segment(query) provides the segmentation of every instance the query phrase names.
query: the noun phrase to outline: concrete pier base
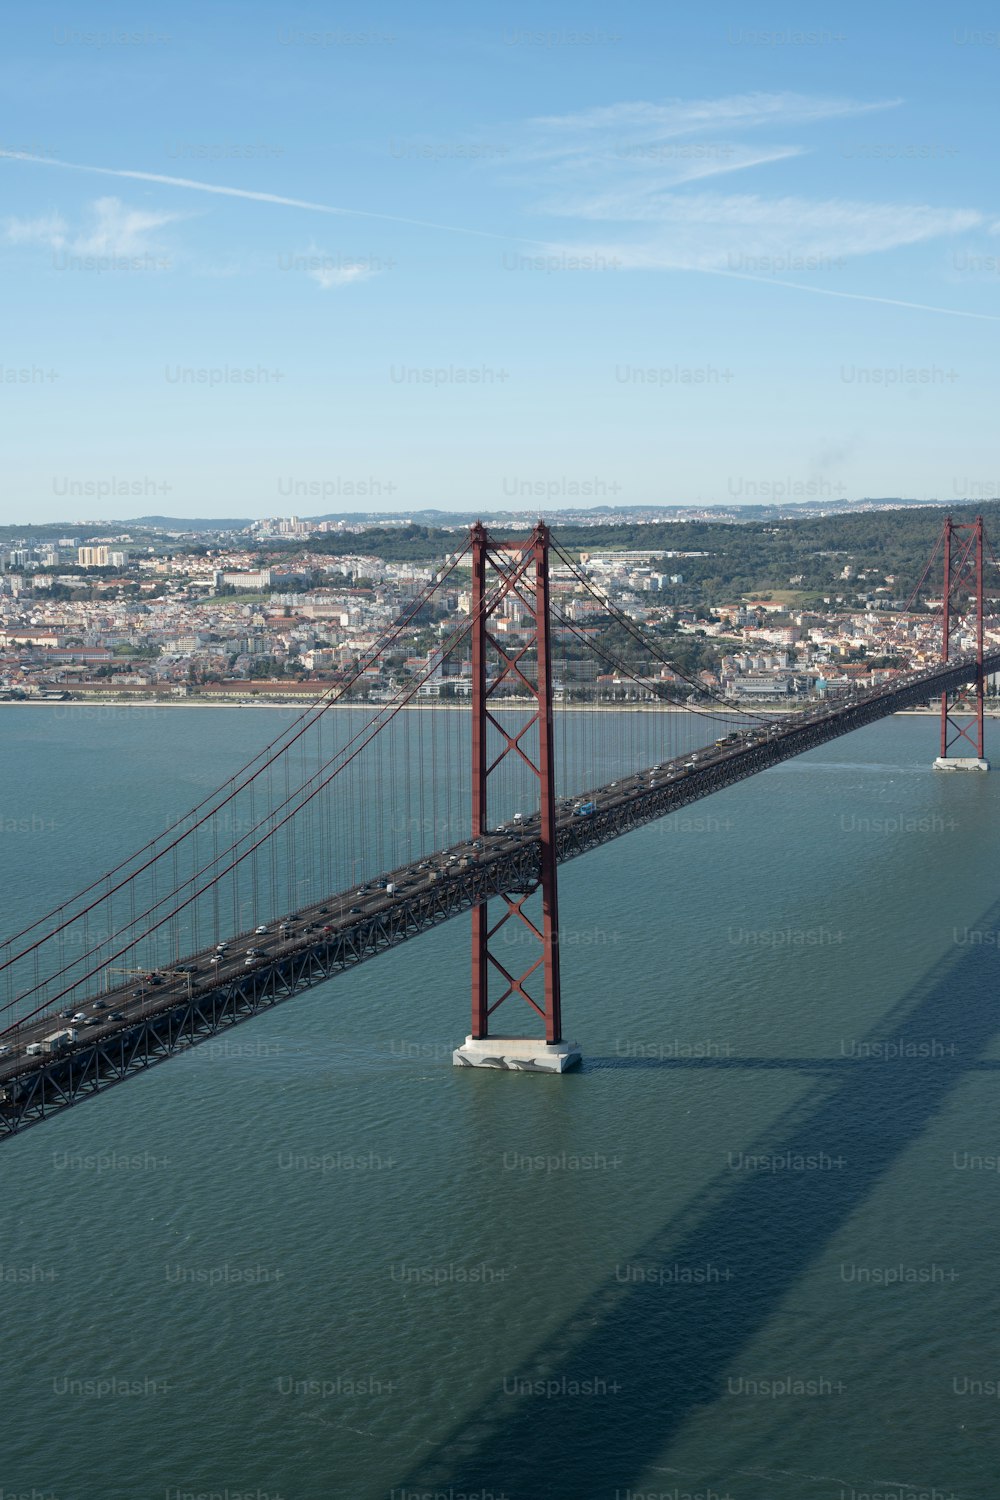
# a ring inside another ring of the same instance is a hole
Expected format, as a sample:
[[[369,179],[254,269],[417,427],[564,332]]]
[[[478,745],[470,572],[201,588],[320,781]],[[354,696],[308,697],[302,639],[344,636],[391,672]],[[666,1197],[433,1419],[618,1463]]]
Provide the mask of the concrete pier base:
[[[468,1035],[463,1045],[453,1051],[453,1065],[460,1067],[473,1067],[532,1072],[562,1073],[579,1064],[583,1057],[578,1043],[566,1041],[550,1044],[543,1039],[500,1035],[478,1040]]]
[[[937,757],[934,762],[934,769],[953,771],[976,771],[985,772],[989,770],[989,764],[987,760],[973,757]]]

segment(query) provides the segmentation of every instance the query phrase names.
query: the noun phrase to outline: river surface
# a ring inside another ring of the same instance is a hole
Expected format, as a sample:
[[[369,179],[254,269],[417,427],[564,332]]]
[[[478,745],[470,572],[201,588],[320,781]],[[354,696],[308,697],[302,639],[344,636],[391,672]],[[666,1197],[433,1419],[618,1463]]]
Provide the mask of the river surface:
[[[64,1500],[383,1498],[765,1500],[995,1500],[1000,1493],[1000,964],[1000,775],[934,774],[935,721],[903,716],[874,725],[703,801],[564,867],[560,877],[564,1016],[586,1059],[579,1073],[555,1078],[453,1069],[450,1052],[469,1029],[469,919],[459,919],[2,1145],[0,1490]],[[280,710],[9,708],[0,711],[5,932],[154,833],[274,735]]]

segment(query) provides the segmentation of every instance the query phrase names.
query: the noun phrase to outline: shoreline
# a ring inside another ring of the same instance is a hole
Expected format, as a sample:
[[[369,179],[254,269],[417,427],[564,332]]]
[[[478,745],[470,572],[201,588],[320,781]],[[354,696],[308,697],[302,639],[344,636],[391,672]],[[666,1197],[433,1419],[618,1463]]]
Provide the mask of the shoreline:
[[[293,709],[304,711],[321,706],[317,700],[302,697],[293,699],[209,700],[202,698],[168,700],[149,698],[114,699],[110,698],[91,698],[0,700],[0,708],[36,707],[62,709],[98,708],[173,709],[195,708],[202,709]],[[677,713],[697,712],[682,706],[665,704],[660,707],[630,703],[573,704],[565,705],[556,703],[556,712]],[[421,711],[442,712],[464,712],[470,709],[469,699],[462,701],[409,703],[404,707]],[[391,702],[375,703],[364,701],[345,702],[337,701],[326,705],[326,709],[376,711],[390,707]],[[533,699],[512,698],[504,701],[503,707],[513,710],[531,706]],[[721,707],[701,711],[703,717],[706,712],[721,715],[725,712]],[[774,714],[777,710],[761,710],[761,714]]]
[[[152,698],[72,697],[64,699],[0,699],[0,708],[43,708],[67,710],[90,709],[292,709],[302,712],[321,706],[317,700],[303,697],[292,698],[227,700],[210,700],[202,697],[173,699]],[[616,703],[593,703],[555,704],[556,712],[591,713],[613,713],[692,714],[703,717],[725,717],[726,709],[721,705],[695,709],[673,704],[656,704]],[[404,706],[419,711],[446,712],[469,711],[470,703],[466,701],[414,702]],[[338,702],[326,704],[327,709],[376,711],[389,707],[389,703],[373,703],[364,701]],[[940,717],[940,705],[930,707],[898,709],[893,716]],[[785,717],[788,711],[773,707],[745,710],[757,717]],[[512,698],[503,705],[512,710],[529,706],[533,700]],[[984,709],[984,718],[1000,718],[1000,706]],[[808,711],[804,707],[791,713]],[[733,718],[739,710],[732,709]]]

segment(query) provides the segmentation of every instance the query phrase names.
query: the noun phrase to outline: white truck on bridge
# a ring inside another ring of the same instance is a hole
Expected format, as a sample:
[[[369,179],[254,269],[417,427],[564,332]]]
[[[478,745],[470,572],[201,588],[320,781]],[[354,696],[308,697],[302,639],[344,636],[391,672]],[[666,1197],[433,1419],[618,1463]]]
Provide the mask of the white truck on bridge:
[[[26,1055],[32,1056],[52,1054],[61,1051],[77,1040],[77,1031],[73,1029],[63,1029],[39,1040],[28,1044],[25,1049]]]

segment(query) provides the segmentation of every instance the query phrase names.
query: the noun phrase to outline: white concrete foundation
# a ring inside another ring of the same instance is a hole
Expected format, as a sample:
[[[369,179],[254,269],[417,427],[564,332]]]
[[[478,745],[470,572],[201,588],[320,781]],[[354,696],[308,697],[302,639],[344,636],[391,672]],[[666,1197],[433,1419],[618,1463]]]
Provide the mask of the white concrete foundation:
[[[547,1043],[544,1039],[508,1036],[495,1036],[478,1040],[468,1035],[463,1045],[453,1051],[453,1065],[460,1067],[473,1067],[532,1072],[561,1073],[579,1064],[583,1058],[577,1042]]]
[[[934,762],[934,769],[950,771],[978,771],[985,772],[989,770],[989,764],[986,760],[973,757],[937,757]]]

